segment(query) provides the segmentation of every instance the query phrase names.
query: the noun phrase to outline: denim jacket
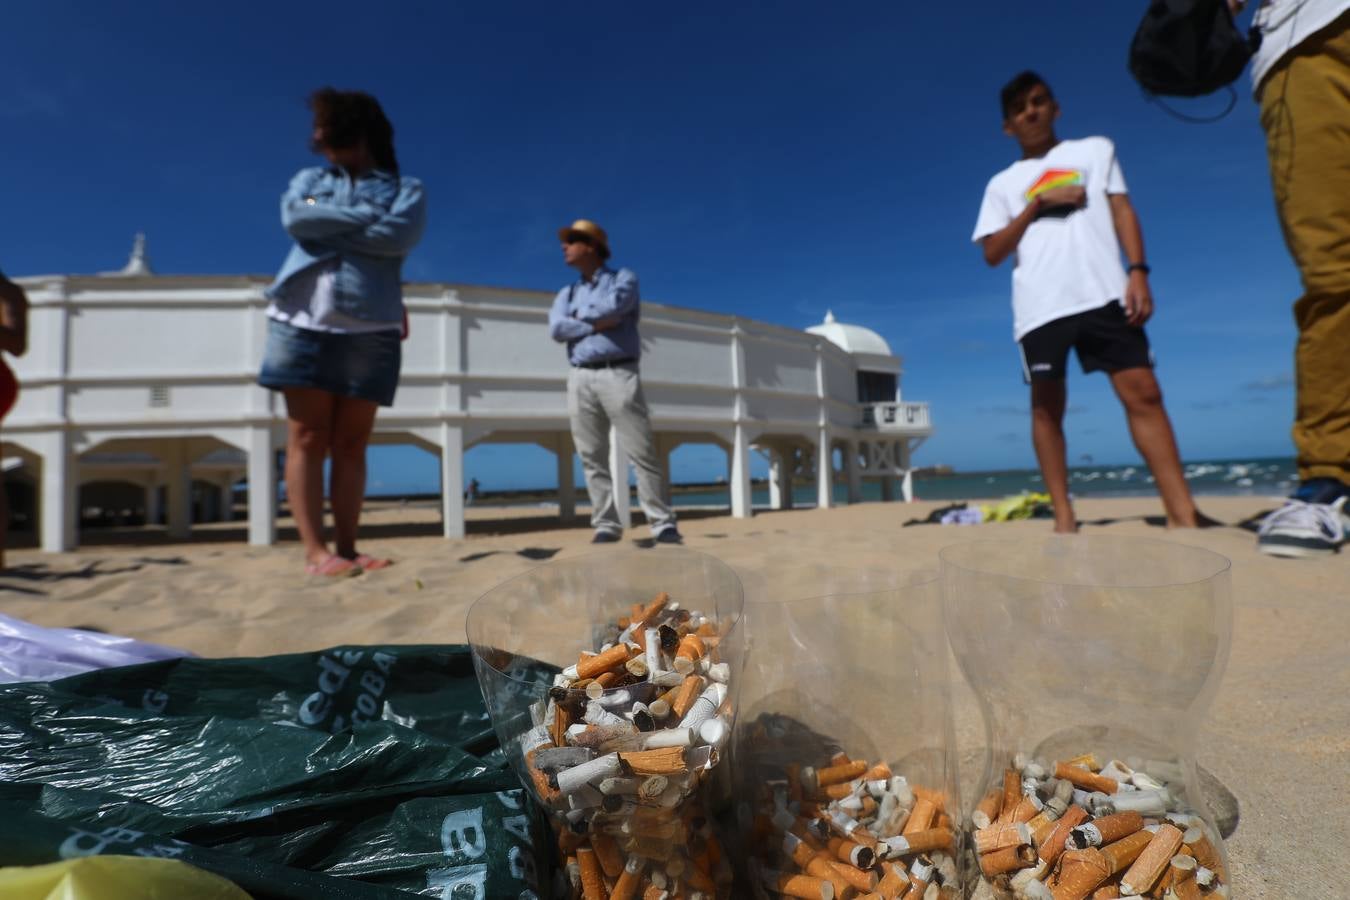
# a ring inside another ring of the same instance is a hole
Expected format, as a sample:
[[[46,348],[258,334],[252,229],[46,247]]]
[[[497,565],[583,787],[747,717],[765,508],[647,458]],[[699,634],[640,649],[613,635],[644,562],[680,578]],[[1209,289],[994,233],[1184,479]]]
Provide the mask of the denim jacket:
[[[281,199],[281,223],[295,241],[267,295],[271,299],[283,299],[294,275],[308,268],[331,259],[338,260],[334,291],[337,310],[363,320],[388,322],[402,319],[401,273],[403,260],[418,243],[425,225],[425,200],[421,181],[376,169],[353,180],[346,172],[335,168],[315,167],[300,170]]]

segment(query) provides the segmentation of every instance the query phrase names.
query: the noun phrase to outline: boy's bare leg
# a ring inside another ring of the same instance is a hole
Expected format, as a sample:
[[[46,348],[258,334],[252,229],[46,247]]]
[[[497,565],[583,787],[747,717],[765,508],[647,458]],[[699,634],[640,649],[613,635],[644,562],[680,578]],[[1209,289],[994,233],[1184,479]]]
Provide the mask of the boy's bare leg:
[[[1201,524],[1200,517],[1184,476],[1172,427],[1164,407],[1160,387],[1152,369],[1145,367],[1137,367],[1110,373],[1112,384],[1125,409],[1133,441],[1153,475],[1166,512],[1168,527],[1194,528]]]
[[[1044,482],[1051,497],[1055,516],[1055,533],[1076,533],[1077,525],[1068,492],[1067,456],[1063,425],[1067,394],[1065,380],[1052,381],[1033,381],[1031,386],[1032,430],[1033,443]]]

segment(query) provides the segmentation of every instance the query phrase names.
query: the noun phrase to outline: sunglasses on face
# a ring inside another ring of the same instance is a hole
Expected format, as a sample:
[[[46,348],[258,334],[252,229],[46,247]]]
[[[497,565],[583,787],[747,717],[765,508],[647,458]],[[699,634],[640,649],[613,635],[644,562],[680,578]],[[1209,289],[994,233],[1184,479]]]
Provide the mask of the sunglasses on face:
[[[590,239],[580,234],[569,234],[565,240],[565,243],[569,244],[583,244],[588,246],[592,246],[592,243]]]

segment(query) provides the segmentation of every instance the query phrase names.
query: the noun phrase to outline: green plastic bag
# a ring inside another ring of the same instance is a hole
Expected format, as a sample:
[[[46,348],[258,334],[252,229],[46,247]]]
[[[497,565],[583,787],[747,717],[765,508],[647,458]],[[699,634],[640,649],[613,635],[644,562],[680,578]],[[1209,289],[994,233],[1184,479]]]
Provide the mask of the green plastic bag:
[[[354,898],[420,895],[467,900],[543,898],[537,875],[552,868],[546,825],[504,760],[483,706],[466,646],[345,646],[316,653],[249,659],[180,659],[92,672],[51,683],[16,684],[0,688],[0,863],[27,865],[98,853],[169,854],[230,879],[256,898],[343,897],[339,885],[351,885]],[[240,878],[241,861],[255,869]]]

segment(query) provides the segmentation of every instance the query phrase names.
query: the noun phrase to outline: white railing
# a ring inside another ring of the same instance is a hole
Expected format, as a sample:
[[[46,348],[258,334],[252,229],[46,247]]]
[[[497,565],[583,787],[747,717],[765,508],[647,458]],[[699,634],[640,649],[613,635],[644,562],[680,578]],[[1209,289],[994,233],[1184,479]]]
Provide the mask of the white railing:
[[[931,427],[928,404],[923,402],[883,402],[862,405],[862,427],[894,432],[930,432]]]

